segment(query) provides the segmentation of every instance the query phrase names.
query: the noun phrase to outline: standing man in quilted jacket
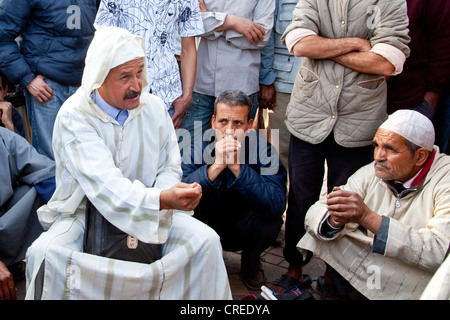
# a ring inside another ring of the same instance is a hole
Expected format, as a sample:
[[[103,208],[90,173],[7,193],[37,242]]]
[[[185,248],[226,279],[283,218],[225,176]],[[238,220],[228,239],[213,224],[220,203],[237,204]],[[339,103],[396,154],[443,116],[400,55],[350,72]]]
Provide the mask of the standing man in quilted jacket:
[[[212,131],[208,130],[205,135],[203,145],[196,146],[194,142],[190,158],[183,150],[183,181],[189,183],[198,182],[202,187],[202,199],[194,211],[194,217],[209,225],[219,234],[224,250],[235,251],[242,250],[240,277],[248,288],[258,291],[266,280],[259,257],[275,240],[281,228],[283,214],[286,204],[286,171],[272,145],[250,128],[254,120],[250,119],[251,99],[243,91],[231,90],[220,94],[216,100],[212,120]],[[186,129],[186,136],[190,135]]]
[[[405,0],[345,0],[341,1],[325,0],[300,0],[294,9],[292,21],[281,38],[291,52],[303,59],[286,112],[286,125],[291,134],[289,154],[289,190],[288,207],[286,215],[284,255],[289,264],[288,272],[271,287],[276,293],[303,281],[302,266],[309,260],[297,250],[296,245],[304,233],[304,218],[308,208],[319,199],[324,177],[325,160],[328,170],[328,193],[336,186],[346,182],[347,178],[358,169],[371,161],[371,149],[372,139],[378,126],[387,118],[386,107],[386,89],[385,76],[400,73],[409,50],[408,20]]]
[[[38,152],[53,159],[52,142],[53,125],[58,111],[67,98],[73,94],[80,85],[83,71],[86,52],[94,34],[93,23],[100,0],[2,0],[0,4],[0,68],[11,82],[21,85],[25,90],[26,104],[32,132],[32,143]],[[16,41],[20,35],[22,40],[20,47]]]

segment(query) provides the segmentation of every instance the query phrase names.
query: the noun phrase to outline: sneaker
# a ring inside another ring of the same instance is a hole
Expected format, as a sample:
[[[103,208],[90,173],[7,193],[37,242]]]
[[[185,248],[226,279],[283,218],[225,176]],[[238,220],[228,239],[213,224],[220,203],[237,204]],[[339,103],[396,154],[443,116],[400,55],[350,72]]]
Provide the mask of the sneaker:
[[[294,287],[288,290],[287,290],[280,294],[277,294],[272,291],[268,288],[262,285],[261,289],[263,298],[267,300],[316,300],[310,292],[303,292],[298,289],[298,287]]]

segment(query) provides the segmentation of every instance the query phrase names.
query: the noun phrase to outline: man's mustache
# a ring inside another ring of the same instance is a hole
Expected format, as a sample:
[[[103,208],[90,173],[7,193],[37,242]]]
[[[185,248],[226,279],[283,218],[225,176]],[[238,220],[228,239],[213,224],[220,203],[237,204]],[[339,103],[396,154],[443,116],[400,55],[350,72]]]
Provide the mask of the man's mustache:
[[[130,91],[126,93],[124,97],[124,99],[128,99],[132,98],[131,99],[136,97],[140,95],[141,94],[140,90],[139,92],[134,91]]]
[[[387,169],[390,169],[390,166],[388,165],[389,164],[383,161],[375,161],[375,165],[378,165],[383,167]]]

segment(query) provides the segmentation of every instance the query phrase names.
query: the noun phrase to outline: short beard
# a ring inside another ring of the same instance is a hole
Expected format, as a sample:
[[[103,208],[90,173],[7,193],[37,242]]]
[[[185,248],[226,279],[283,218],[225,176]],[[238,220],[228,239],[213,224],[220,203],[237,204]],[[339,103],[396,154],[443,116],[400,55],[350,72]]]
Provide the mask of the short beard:
[[[375,171],[375,175],[379,178],[385,180],[392,180],[392,175],[388,172],[384,172],[377,170],[375,166],[377,165],[381,166],[386,169],[389,170],[391,169],[389,165],[385,162],[378,162],[376,161],[374,165]]]

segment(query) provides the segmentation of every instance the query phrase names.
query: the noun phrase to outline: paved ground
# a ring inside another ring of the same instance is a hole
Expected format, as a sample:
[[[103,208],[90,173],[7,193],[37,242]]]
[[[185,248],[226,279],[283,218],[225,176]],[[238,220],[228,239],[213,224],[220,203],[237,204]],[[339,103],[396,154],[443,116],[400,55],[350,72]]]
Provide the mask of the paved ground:
[[[224,252],[224,259],[228,272],[233,298],[233,299],[237,300],[248,294],[253,294],[259,297],[260,295],[260,291],[249,290],[244,284],[239,277],[240,263],[240,253],[232,252]],[[284,259],[282,252],[283,248],[282,245],[269,247],[262,256],[262,262],[267,280],[272,281],[277,279],[287,271],[288,264]],[[304,267],[304,273],[310,275],[313,280],[312,287],[306,291],[310,291],[317,300],[320,296],[316,289],[316,281],[318,277],[324,274],[325,269],[325,265],[323,261],[317,258],[313,257],[311,261]],[[280,234],[279,239],[284,239],[284,228]]]

